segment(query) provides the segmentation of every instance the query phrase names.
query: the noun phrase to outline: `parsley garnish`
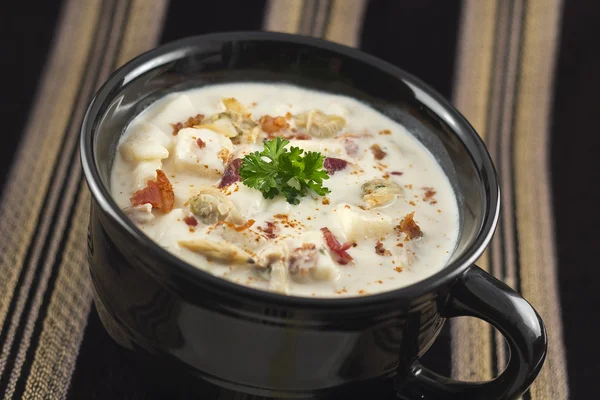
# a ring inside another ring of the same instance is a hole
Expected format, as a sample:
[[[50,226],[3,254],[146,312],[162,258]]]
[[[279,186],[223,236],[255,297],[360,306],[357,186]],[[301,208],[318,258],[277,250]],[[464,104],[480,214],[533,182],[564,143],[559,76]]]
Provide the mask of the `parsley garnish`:
[[[273,140],[265,141],[263,152],[254,152],[247,155],[243,158],[239,171],[242,183],[249,187],[262,191],[264,198],[273,199],[277,194],[282,194],[290,204],[299,204],[299,197],[307,196],[309,188],[322,197],[331,191],[323,185],[323,180],[330,178],[323,168],[324,156],[317,152],[305,152],[297,147],[284,148],[290,141],[278,137]]]

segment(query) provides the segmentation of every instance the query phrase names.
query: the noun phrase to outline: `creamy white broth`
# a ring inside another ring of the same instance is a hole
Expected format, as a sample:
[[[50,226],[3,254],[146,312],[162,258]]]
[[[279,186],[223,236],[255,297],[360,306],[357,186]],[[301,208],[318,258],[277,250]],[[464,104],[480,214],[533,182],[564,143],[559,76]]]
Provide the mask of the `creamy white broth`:
[[[151,106],[133,121],[122,136],[112,170],[111,191],[119,207],[126,209],[138,227],[161,246],[194,266],[242,285],[294,295],[324,297],[359,296],[400,288],[427,278],[444,267],[455,247],[459,227],[457,201],[447,177],[428,150],[399,124],[354,99],[281,84],[237,83],[210,86],[169,95]],[[232,138],[242,143],[234,144],[220,131],[212,129],[183,128],[175,136],[172,125],[200,114],[206,118],[226,110],[224,98],[234,98],[249,111],[252,119],[258,122],[262,116],[285,117],[289,127],[274,134],[286,136],[305,134],[306,128],[296,126],[296,116],[314,110],[345,119],[345,126],[331,138],[291,139],[290,145],[348,161],[346,168],[335,172],[323,183],[331,192],[324,197],[311,192],[296,205],[289,204],[283,196],[265,199],[260,191],[248,187],[238,181],[220,190],[233,204],[236,217],[227,224],[205,223],[191,212],[189,200],[207,186],[217,187],[229,160],[216,155],[224,147],[230,152],[230,158],[243,158],[246,153],[263,150],[264,133],[260,132],[256,143],[247,143],[252,137]],[[166,214],[148,205],[132,208],[131,196],[146,186],[147,181],[156,179],[156,169],[162,170],[172,185],[175,197],[174,208]],[[219,261],[202,250],[193,250],[181,244],[199,239],[235,245],[249,255],[254,264]],[[363,199],[362,184],[375,179],[399,185],[402,193],[392,195],[391,203],[372,206]],[[342,243],[354,243],[346,252],[354,259],[343,266],[324,238],[324,226]],[[415,221],[422,232],[422,237],[410,239],[398,226],[406,215],[414,212]],[[298,262],[298,256],[306,253],[293,251],[305,244],[315,246],[306,262]],[[380,160],[376,160],[372,145],[377,145],[387,154]],[[241,226],[249,220],[255,220],[251,226],[238,232],[231,227]],[[279,253],[283,253],[281,263],[269,264]],[[195,227],[186,223],[192,216],[198,223]],[[195,148],[198,137],[206,146]],[[269,222],[275,229],[270,235]]]

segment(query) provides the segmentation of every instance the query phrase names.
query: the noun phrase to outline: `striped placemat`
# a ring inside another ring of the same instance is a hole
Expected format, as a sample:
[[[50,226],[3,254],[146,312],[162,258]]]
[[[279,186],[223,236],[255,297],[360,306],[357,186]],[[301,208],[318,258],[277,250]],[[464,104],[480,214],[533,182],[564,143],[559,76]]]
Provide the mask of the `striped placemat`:
[[[354,0],[272,0],[264,2],[225,1],[219,4],[197,6],[189,2],[161,0],[63,0],[49,54],[12,168],[3,187],[0,208],[0,394],[6,399],[113,398],[162,398],[166,396],[129,368],[130,358],[105,336],[91,302],[91,288],[86,268],[86,237],[89,195],[82,178],[77,142],[82,116],[93,93],[114,69],[141,52],[176,37],[220,30],[262,29],[320,37],[374,53],[416,73],[451,98],[485,140],[500,172],[504,205],[500,228],[479,265],[523,294],[539,311],[547,325],[550,347],[545,366],[525,399],[568,399],[565,351],[563,345],[549,177],[549,125],[562,5],[560,0],[474,0],[439,2],[425,1],[409,5],[405,2]],[[502,337],[481,321],[463,319],[451,322],[426,358],[454,377],[466,380],[488,380],[501,371],[509,356]],[[432,65],[403,59],[403,54],[422,54],[431,54]],[[448,29],[451,35],[431,36],[429,29]],[[415,42],[424,49],[409,52]],[[236,16],[226,12],[237,8]],[[396,21],[402,27],[389,28]],[[436,63],[436,56],[446,61]]]

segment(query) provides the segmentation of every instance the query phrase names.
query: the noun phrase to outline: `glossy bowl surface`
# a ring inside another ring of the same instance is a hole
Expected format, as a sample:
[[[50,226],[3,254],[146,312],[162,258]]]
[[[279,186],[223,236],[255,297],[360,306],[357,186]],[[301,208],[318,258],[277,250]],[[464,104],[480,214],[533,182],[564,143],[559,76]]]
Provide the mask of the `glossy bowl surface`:
[[[323,393],[374,378],[396,375],[401,379],[418,358],[429,348],[444,323],[444,309],[450,301],[452,289],[488,245],[499,216],[499,189],[495,171],[487,150],[473,128],[444,98],[415,77],[390,64],[354,49],[308,37],[262,32],[235,32],[188,38],[162,46],[136,58],[116,71],[97,93],[88,110],[82,127],[81,148],[83,168],[92,196],[89,238],[89,255],[96,307],[108,332],[121,345],[143,351],[212,382],[246,392],[272,395],[301,396]],[[119,209],[109,194],[110,173],[118,139],[130,121],[152,103],[169,92],[212,84],[237,81],[284,82],[357,98],[402,124],[433,153],[449,178],[459,201],[461,226],[459,242],[449,264],[442,271],[411,286],[384,293],[353,298],[327,299],[286,296],[245,287],[216,277],[182,261],[151,241]]]

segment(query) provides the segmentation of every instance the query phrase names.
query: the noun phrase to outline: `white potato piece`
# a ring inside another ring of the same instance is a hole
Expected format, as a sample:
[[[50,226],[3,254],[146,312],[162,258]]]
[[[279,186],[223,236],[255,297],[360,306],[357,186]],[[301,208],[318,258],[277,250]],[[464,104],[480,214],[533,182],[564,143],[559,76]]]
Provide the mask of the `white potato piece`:
[[[173,130],[172,124],[183,122],[199,113],[194,106],[190,99],[187,95],[174,95],[161,102],[161,107],[159,108],[151,115],[150,120],[153,124],[166,134],[171,135]]]
[[[144,188],[149,180],[156,180],[156,170],[161,169],[162,165],[161,160],[154,160],[152,161],[148,161],[140,162],[137,167],[133,170],[132,174],[133,178],[133,189],[138,190]]]
[[[125,160],[129,162],[133,162],[166,159],[169,155],[169,149],[172,143],[169,137],[154,125],[147,123],[140,123],[130,127],[130,133],[127,138],[119,147],[120,153]]]
[[[338,219],[340,227],[346,237],[346,241],[357,241],[366,238],[380,238],[386,236],[389,232],[393,230],[393,225],[392,218],[385,214],[374,211],[365,211],[356,207],[352,207],[346,204],[341,204],[335,207],[334,213]]]
[[[185,128],[180,130],[176,138],[176,143],[174,151],[174,161],[175,167],[178,172],[190,172],[204,177],[213,178],[218,178],[223,174],[228,155],[233,151],[233,146],[231,140],[218,133],[208,129]],[[201,148],[198,146],[197,139],[201,139],[205,143],[205,147]]]

